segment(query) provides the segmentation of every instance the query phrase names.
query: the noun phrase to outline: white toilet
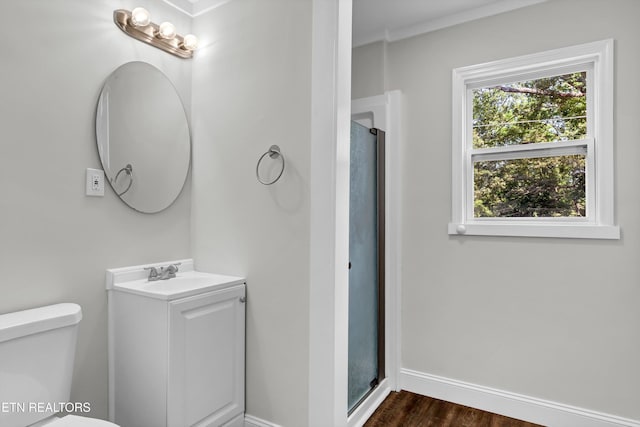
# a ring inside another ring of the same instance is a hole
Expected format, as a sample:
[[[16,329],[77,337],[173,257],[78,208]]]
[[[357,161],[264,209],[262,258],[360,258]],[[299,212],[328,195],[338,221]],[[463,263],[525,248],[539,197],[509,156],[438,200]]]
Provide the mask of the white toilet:
[[[55,414],[63,409],[76,414],[90,412],[90,404],[83,402],[69,402],[78,324],[82,317],[81,307],[77,304],[65,303],[0,315],[0,427],[118,427],[114,424],[106,421],[76,415],[58,416]]]

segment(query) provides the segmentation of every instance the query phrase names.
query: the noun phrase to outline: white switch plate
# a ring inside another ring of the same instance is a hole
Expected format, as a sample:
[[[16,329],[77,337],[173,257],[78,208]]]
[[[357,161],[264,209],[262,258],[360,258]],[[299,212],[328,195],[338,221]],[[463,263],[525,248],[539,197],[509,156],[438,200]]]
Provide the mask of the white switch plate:
[[[104,171],[102,170],[87,168],[86,171],[86,196],[97,196],[99,197],[104,196]]]

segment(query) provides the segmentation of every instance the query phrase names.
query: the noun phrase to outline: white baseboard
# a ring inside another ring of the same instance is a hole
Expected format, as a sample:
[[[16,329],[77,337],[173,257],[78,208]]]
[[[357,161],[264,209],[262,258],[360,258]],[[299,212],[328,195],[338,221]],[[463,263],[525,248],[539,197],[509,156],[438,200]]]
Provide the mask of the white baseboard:
[[[244,421],[244,426],[247,427],[281,427],[281,426],[248,414],[245,414]]]
[[[400,388],[408,391],[510,417],[551,427],[640,427],[640,421],[628,419],[572,406],[477,385],[406,369],[401,369],[400,376]]]

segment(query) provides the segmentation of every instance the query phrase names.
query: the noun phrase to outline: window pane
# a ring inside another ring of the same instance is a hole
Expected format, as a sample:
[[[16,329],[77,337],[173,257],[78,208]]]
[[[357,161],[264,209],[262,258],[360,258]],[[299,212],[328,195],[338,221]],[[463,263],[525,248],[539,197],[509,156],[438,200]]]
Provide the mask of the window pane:
[[[586,115],[587,75],[586,71],[570,74],[481,88],[473,90],[473,148],[484,148],[520,144],[563,141],[585,138],[587,125]]]
[[[479,161],[474,163],[474,217],[586,217],[585,154],[509,160]]]

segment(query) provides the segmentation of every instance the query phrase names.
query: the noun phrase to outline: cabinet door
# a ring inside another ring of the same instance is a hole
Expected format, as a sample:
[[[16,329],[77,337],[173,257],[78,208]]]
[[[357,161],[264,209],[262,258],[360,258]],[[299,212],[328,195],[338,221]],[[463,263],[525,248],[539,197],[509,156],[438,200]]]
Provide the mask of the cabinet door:
[[[219,426],[244,411],[244,394],[245,306],[244,302],[245,284],[227,289],[174,301],[169,304],[169,373],[167,419],[169,427],[204,426]]]

